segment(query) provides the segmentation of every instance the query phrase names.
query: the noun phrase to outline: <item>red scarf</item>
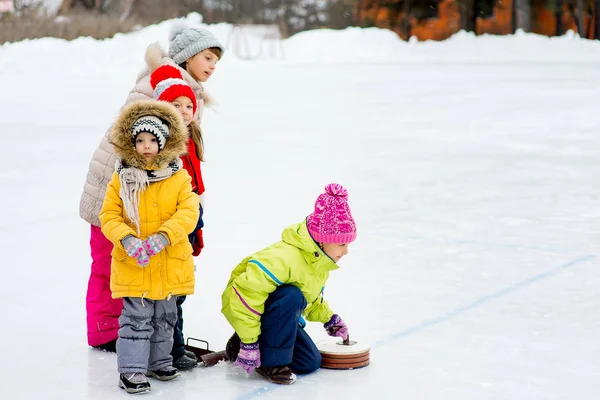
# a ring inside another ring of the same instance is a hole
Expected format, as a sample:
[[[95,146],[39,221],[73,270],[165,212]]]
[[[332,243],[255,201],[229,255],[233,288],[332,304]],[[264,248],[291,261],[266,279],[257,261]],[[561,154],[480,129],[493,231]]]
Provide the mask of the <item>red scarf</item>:
[[[188,172],[192,179],[192,187],[193,191],[199,195],[201,195],[204,193],[205,189],[202,177],[201,168],[201,163],[197,155],[196,146],[193,140],[189,137],[187,144],[188,154],[181,157],[183,164],[183,168]]]

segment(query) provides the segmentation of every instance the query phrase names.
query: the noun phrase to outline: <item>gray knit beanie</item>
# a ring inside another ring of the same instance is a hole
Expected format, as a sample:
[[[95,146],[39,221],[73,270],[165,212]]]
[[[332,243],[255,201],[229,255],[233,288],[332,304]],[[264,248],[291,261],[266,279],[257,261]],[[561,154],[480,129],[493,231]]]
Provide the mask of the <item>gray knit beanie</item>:
[[[189,27],[184,20],[178,20],[173,23],[169,36],[169,48],[168,55],[176,64],[180,64],[186,61],[200,52],[206,49],[214,47],[219,48],[223,54],[225,49],[212,33],[207,30],[196,27]]]

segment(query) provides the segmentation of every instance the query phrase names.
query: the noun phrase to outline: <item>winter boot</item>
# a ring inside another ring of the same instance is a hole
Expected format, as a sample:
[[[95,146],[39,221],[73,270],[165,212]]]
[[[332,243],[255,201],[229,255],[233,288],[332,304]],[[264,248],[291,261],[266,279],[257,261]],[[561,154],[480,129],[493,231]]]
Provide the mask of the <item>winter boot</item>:
[[[175,379],[181,375],[178,370],[172,366],[168,366],[162,368],[158,370],[148,370],[146,375],[157,379],[161,381],[167,381]]]
[[[262,366],[256,369],[257,373],[265,378],[270,382],[277,384],[288,385],[293,384],[296,380],[296,376],[291,369],[287,366],[282,366],[266,367]]]
[[[198,361],[197,357],[193,352],[188,350],[184,350],[184,354],[188,357],[196,361]]]
[[[184,354],[184,355],[173,361],[173,367],[174,367],[181,371],[185,371],[190,370],[194,368],[198,365],[197,359],[193,359],[187,356],[187,354]]]
[[[234,333],[227,342],[225,351],[227,356],[230,361],[235,361],[240,350],[241,341],[238,335],[234,331]]]
[[[102,345],[94,346],[93,347],[97,349],[102,350],[109,352],[116,352],[116,339]]]
[[[144,374],[140,373],[135,373],[131,374],[120,374],[118,386],[123,389],[128,393],[132,394],[146,392],[151,390],[151,386],[147,378]]]

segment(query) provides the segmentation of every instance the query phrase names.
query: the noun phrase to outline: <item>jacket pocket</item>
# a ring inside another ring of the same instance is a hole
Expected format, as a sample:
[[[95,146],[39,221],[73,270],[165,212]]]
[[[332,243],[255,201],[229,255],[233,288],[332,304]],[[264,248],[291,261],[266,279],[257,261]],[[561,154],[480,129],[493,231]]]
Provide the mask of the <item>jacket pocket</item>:
[[[119,262],[124,262],[127,258],[128,256],[126,252],[120,248],[116,246],[114,246],[111,252],[111,255],[113,259]]]
[[[166,269],[166,278],[169,284],[182,284],[190,282],[194,279],[194,274],[192,256],[192,248],[189,242],[185,240],[185,242],[166,247],[166,251],[168,257]]]
[[[135,259],[129,257],[125,251],[115,246],[111,253],[112,257],[111,270],[111,282],[120,286],[139,286],[143,284],[144,280],[144,268],[138,265]]]

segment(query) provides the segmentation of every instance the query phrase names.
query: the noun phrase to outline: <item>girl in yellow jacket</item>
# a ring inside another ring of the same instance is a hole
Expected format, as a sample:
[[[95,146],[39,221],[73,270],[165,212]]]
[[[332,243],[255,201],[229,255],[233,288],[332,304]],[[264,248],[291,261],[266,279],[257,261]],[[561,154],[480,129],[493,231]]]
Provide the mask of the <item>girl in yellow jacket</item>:
[[[199,217],[199,198],[192,190],[190,175],[182,167],[180,156],[186,152],[187,130],[180,114],[171,104],[152,100],[133,102],[124,108],[110,131],[110,139],[118,157],[112,179],[108,186],[100,215],[102,232],[113,244],[110,284],[113,298],[122,298],[124,305],[119,321],[119,336],[116,344],[120,387],[131,393],[150,391],[147,375],[162,380],[172,380],[180,375],[172,365],[173,327],[177,321],[176,296],[193,294],[194,278],[192,249],[187,236],[195,227]]]

